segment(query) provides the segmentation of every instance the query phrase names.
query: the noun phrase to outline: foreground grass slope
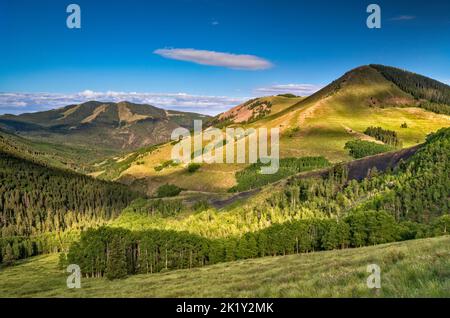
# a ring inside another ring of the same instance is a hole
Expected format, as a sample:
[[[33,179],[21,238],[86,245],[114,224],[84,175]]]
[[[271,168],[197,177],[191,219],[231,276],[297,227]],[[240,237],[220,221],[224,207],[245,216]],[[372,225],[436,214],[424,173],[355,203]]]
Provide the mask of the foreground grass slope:
[[[269,257],[221,264],[202,268],[147,275],[136,275],[122,280],[110,281],[103,279],[82,279],[82,289],[67,289],[66,284],[67,273],[57,268],[58,258],[56,254],[38,257],[24,261],[16,266],[0,270],[0,297],[450,297],[450,236],[388,244],[363,248],[276,257]],[[367,265],[376,263],[381,267],[381,290],[375,292],[367,288],[366,281],[369,274],[366,271]]]

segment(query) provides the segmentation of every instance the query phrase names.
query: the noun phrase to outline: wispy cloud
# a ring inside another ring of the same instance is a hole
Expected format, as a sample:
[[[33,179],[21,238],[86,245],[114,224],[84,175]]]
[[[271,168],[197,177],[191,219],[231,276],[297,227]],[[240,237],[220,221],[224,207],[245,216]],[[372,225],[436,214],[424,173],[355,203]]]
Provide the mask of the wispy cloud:
[[[405,21],[417,19],[416,18],[415,16],[407,15],[401,15],[399,16],[393,17],[389,20],[394,21]]]
[[[270,68],[274,65],[271,62],[263,58],[252,55],[227,53],[204,50],[200,50],[189,48],[168,48],[164,49],[158,49],[154,51],[154,53],[169,59],[192,62],[197,64],[213,66],[219,66],[241,70],[262,70]]]
[[[308,96],[316,92],[322,88],[322,85],[308,84],[282,84],[280,85],[273,85],[268,87],[258,88],[256,90],[257,93],[266,94],[279,94],[290,93],[301,96]]]
[[[219,25],[219,22],[215,20],[211,22],[211,25],[215,26]]]
[[[242,98],[223,96],[194,95],[183,93],[155,93],[121,92],[112,91],[102,92],[97,92],[89,90],[85,91],[71,94],[55,93],[0,93],[0,113],[8,113],[17,114],[27,112],[43,111],[65,106],[72,104],[76,104],[92,100],[107,102],[113,102],[126,101],[143,104],[148,104],[166,109],[198,112],[204,114],[215,115],[241,103],[249,98]]]

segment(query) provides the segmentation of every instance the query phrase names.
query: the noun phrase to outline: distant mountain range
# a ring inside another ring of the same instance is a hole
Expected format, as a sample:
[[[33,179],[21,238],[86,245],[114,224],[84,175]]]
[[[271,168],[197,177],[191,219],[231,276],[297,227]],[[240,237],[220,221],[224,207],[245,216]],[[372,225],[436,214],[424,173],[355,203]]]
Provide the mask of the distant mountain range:
[[[162,143],[169,141],[171,132],[178,127],[192,128],[194,119],[208,120],[209,116],[194,113],[166,110],[149,105],[137,104],[127,102],[109,103],[92,101],[81,104],[71,105],[54,110],[16,115],[0,115],[0,127],[8,131],[31,139],[68,145],[93,147],[115,151],[132,150],[140,147]]]

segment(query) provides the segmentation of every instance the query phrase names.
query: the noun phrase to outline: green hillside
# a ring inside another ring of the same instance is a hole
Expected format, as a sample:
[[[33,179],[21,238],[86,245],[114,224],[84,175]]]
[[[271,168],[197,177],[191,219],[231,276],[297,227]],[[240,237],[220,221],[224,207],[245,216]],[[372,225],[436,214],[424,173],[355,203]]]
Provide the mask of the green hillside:
[[[349,161],[353,159],[346,147],[346,143],[357,140],[385,143],[365,133],[369,127],[379,127],[383,130],[395,132],[398,147],[407,148],[424,142],[427,135],[441,128],[450,126],[450,116],[433,112],[431,108],[422,108],[424,101],[403,90],[372,66],[362,66],[348,72],[332,83],[309,97],[301,99],[282,97],[265,98],[253,100],[233,108],[224,118],[225,122],[219,122],[218,127],[229,125],[245,128],[279,128],[281,133],[280,146],[280,158],[316,157],[321,156],[333,163]],[[237,186],[239,174],[249,166],[245,164],[205,164],[194,174],[185,174],[186,166],[181,165],[160,171],[155,171],[155,167],[170,159],[172,144],[168,143],[159,146],[156,151],[141,155],[113,178],[131,185],[135,181],[150,194],[154,193],[159,186],[168,183],[193,191],[224,193]],[[253,120],[236,123],[236,118],[249,118],[255,114],[249,114],[249,110],[256,102],[255,110],[271,102],[271,112]],[[115,159],[118,163],[125,160],[126,156]],[[234,121],[226,123],[230,115]],[[98,167],[99,173],[104,171],[103,167]],[[389,147],[376,147],[379,149],[389,149]]]
[[[82,233],[80,241],[70,247],[67,262],[79,264],[86,275],[107,276],[111,273],[110,255],[118,255],[122,260],[118,269],[124,274],[151,273],[174,269],[198,267],[221,262],[274,255],[283,255],[370,245],[446,234],[450,223],[449,213],[450,205],[450,164],[448,155],[450,151],[450,127],[428,137],[426,144],[421,147],[408,159],[390,167],[384,174],[368,167],[367,177],[362,179],[351,179],[348,167],[338,164],[321,175],[291,179],[287,183],[270,186],[246,203],[237,204],[224,211],[217,211],[206,206],[194,213],[183,213],[179,205],[172,205],[168,202],[156,206],[150,201],[136,201],[108,226]]]
[[[450,297],[450,236],[418,240],[346,250],[321,252],[298,255],[270,257],[233,262],[194,269],[155,274],[131,276],[125,279],[112,281],[99,278],[82,278],[81,289],[68,289],[66,285],[67,273],[58,267],[58,258],[56,254],[38,257],[23,261],[17,266],[0,270],[0,297]],[[368,274],[366,269],[369,264],[378,264],[381,269],[381,288],[378,292],[368,289],[366,285]]]

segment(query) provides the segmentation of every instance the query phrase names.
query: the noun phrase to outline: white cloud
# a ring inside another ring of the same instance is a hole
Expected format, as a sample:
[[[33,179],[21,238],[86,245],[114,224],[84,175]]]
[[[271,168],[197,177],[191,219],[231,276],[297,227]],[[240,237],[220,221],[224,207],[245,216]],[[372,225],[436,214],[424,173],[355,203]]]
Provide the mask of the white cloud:
[[[399,15],[401,16],[397,16],[390,19],[392,21],[402,21],[413,20],[417,17],[409,15]]]
[[[213,21],[212,20],[211,25],[215,26],[219,25],[219,22],[217,21]]]
[[[169,59],[192,62],[203,65],[218,66],[227,67],[227,68],[243,70],[264,70],[272,67],[273,65],[270,61],[253,55],[235,54],[211,51],[203,50],[198,50],[190,48],[179,49],[175,48],[169,48],[167,49],[158,49],[154,51],[154,53]]]
[[[272,94],[270,95],[290,93],[301,96],[309,96],[324,87],[320,85],[308,84],[281,84],[279,85],[274,85],[267,87],[260,88],[256,89],[256,92],[264,94]]]
[[[241,103],[249,98],[242,98],[223,96],[193,95],[184,93],[155,93],[121,92],[112,91],[102,92],[97,92],[90,90],[71,94],[55,93],[0,93],[0,113],[11,113],[15,114],[29,112],[42,111],[80,103],[92,100],[107,102],[112,102],[127,101],[142,104],[147,104],[166,109],[197,112],[205,114],[214,115],[224,111]]]

